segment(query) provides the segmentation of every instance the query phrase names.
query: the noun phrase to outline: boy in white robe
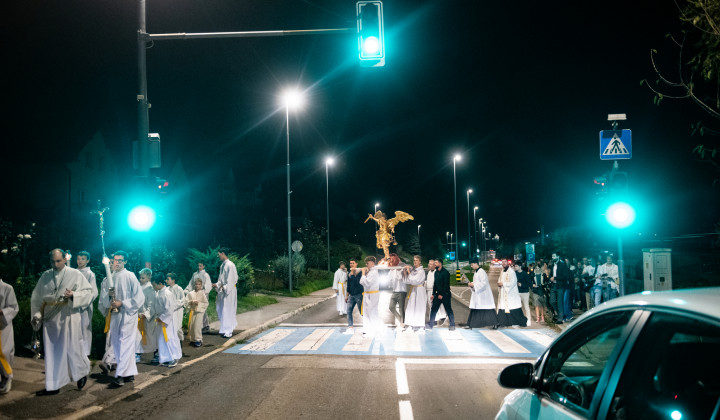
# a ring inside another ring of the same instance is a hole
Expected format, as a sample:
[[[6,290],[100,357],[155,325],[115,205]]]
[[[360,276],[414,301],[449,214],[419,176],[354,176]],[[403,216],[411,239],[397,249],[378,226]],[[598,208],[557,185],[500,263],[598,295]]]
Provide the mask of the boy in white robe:
[[[340,261],[338,270],[334,273],[334,280],[332,289],[336,291],[336,308],[340,316],[343,316],[347,314],[347,288],[346,288],[348,276],[346,266],[344,261]]]
[[[139,273],[141,289],[145,297],[144,303],[142,307],[138,312],[138,336],[136,346],[136,363],[140,361],[140,357],[142,353],[156,352],[157,348],[157,344],[155,323],[151,314],[155,299],[156,293],[150,281],[152,276],[152,270],[148,268],[143,268]]]
[[[513,268],[509,266],[507,260],[503,260],[502,264],[503,268],[498,281],[498,326],[511,326],[515,325],[525,327],[527,324],[527,319],[521,310],[522,304],[519,294],[516,274]]]
[[[175,309],[179,303],[175,299],[174,295],[166,286],[166,279],[161,275],[155,275],[152,279],[152,284],[157,293],[156,300],[154,306],[155,319],[159,329],[157,336],[159,363],[164,366],[170,368],[175,367],[182,355],[179,338],[175,331],[177,330],[175,326]]]
[[[184,335],[182,327],[184,314],[184,308],[183,303],[185,296],[185,294],[182,288],[176,284],[178,276],[174,273],[168,273],[166,277],[166,283],[168,288],[174,296],[177,306],[174,312],[175,328],[180,342],[184,341]]]
[[[0,278],[0,394],[7,394],[11,389],[13,373],[14,344],[13,319],[17,315],[19,308],[14,290],[12,286],[6,283]]]
[[[209,295],[212,288],[212,284],[211,279],[209,275],[205,269],[205,264],[201,262],[198,262],[198,269],[193,275],[190,281],[185,289],[185,294],[187,294],[194,291],[194,287],[196,279],[201,279],[203,284],[203,289],[206,296],[206,300],[210,301],[209,300]],[[207,311],[203,312],[202,329],[203,331],[207,331],[209,328],[209,321],[207,315]]]
[[[378,310],[379,298],[379,277],[377,269],[375,265],[376,260],[374,256],[369,256],[365,258],[366,267],[362,267],[362,275],[360,283],[364,288],[362,309],[363,323],[363,334],[367,335],[376,333],[381,326],[381,322]]]
[[[72,381],[76,382],[79,390],[84,387],[90,368],[90,362],[85,352],[83,344],[82,319],[81,313],[91,302],[92,291],[86,278],[77,270],[66,266],[66,253],[58,248],[50,252],[52,268],[42,274],[31,296],[31,323],[37,331],[42,325],[43,333],[45,368],[45,389],[35,393],[39,396],[58,394],[60,388]]]
[[[191,345],[195,347],[202,347],[202,332],[203,316],[209,304],[203,288],[203,280],[199,278],[195,280],[195,290],[187,294],[185,298],[185,305],[189,310],[188,333],[188,338]]]
[[[217,291],[216,304],[216,308],[220,323],[219,334],[226,338],[232,337],[233,331],[237,324],[237,290],[236,285],[238,280],[238,276],[236,266],[228,257],[229,249],[224,247],[219,249],[218,256],[222,262],[220,267],[218,281],[212,285]]]
[[[426,291],[424,286],[425,278],[425,273],[422,265],[421,258],[418,254],[413,257],[413,268],[406,266],[402,273],[402,282],[410,286],[408,291],[407,304],[405,311],[405,327],[411,327],[416,332],[420,331],[424,332],[426,305],[427,300]]]
[[[115,369],[116,365],[116,360],[112,345],[111,334],[109,329],[110,313],[109,283],[109,279],[104,278],[102,279],[99,291],[98,310],[106,319],[106,327],[104,331],[106,335],[105,352],[100,363],[98,365],[102,372],[106,374]]]
[[[92,343],[92,329],[93,307],[93,303],[98,296],[98,290],[96,282],[96,277],[92,270],[88,266],[90,259],[90,254],[86,251],[80,251],[77,256],[76,259],[78,269],[86,278],[92,290],[91,302],[81,314],[82,318],[83,332],[83,339],[86,355],[90,355]]]
[[[467,328],[471,329],[474,328],[491,327],[496,330],[498,324],[496,307],[494,298],[487,274],[479,265],[477,262],[472,262],[471,266],[474,272],[472,282],[467,283],[472,292],[469,306],[470,312],[467,323]]]
[[[124,269],[128,256],[124,251],[117,251],[113,256],[113,263],[112,284],[114,288],[114,297],[111,301],[110,296],[101,294],[99,303],[105,310],[108,300],[111,308],[119,309],[117,312],[110,312],[110,324],[109,328],[111,341],[117,364],[114,381],[110,384],[110,388],[117,388],[134,381],[134,376],[138,373],[135,353],[139,310],[143,307],[145,299],[141,286],[134,273]],[[107,293],[104,289],[100,292]]]

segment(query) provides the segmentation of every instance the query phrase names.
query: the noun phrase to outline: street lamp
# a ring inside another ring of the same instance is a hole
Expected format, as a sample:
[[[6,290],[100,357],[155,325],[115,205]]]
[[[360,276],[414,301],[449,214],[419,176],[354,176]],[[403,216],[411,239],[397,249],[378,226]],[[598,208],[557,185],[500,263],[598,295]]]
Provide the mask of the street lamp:
[[[477,240],[478,233],[477,230],[477,226],[474,222],[476,220],[477,220],[476,216],[476,212],[479,208],[478,206],[474,206],[473,211],[473,231],[474,236],[475,240],[475,246],[472,248],[476,250],[473,252],[479,252]]]
[[[333,165],[334,161],[333,157],[328,157],[325,162],[326,174],[326,200],[327,222],[327,259],[328,271],[330,271],[330,237],[329,232],[330,228],[329,209],[329,166]]]
[[[373,246],[375,250],[374,254],[377,254],[377,233],[378,225],[376,222],[375,227],[375,232],[376,242]],[[380,205],[379,201],[374,204],[374,209],[373,216],[376,214]]]
[[[467,199],[467,218],[468,222],[467,226],[468,230],[468,263],[470,262],[472,258],[471,253],[471,245],[470,224],[470,209],[469,196],[473,191],[472,189],[468,189],[466,193]]]
[[[456,242],[455,247],[456,251],[455,256],[456,254],[456,278],[459,271],[459,251],[457,243],[458,233],[457,208],[457,192],[456,169],[456,163],[461,160],[461,154],[456,154],[453,159],[453,165],[454,187],[454,205],[455,227],[455,234]]]
[[[450,249],[450,245],[449,238],[450,232],[448,232],[450,231],[446,232],[446,247],[449,252]]]
[[[287,196],[287,229],[288,251],[288,264],[289,290],[292,291],[292,258],[291,235],[291,216],[290,163],[290,141],[289,118],[289,114],[290,108],[297,109],[303,104],[303,96],[298,90],[294,89],[285,91],[282,96],[284,105],[286,109],[286,129],[287,153],[286,158],[287,166],[286,174],[287,184],[286,192]]]
[[[419,247],[420,245],[420,229],[421,225],[418,225],[417,228],[418,245]]]

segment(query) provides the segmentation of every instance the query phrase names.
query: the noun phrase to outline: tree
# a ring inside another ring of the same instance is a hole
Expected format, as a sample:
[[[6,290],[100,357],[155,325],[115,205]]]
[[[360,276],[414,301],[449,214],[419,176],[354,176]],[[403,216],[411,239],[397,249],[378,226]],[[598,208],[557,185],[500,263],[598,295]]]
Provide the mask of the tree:
[[[647,85],[654,94],[654,102],[659,105],[663,99],[691,99],[706,115],[705,121],[701,119],[691,125],[692,133],[706,136],[708,144],[699,144],[693,150],[701,159],[714,167],[720,173],[720,0],[687,0],[682,4],[678,4],[680,20],[683,26],[679,36],[667,35],[678,50],[678,58],[675,64],[676,72],[670,73],[660,68],[656,50],[651,50],[651,65],[658,79],[653,83],[644,80],[640,83]],[[707,123],[708,118],[711,122]]]
[[[301,227],[297,228],[295,236],[303,245],[302,253],[306,260],[308,266],[319,269],[327,267],[327,246],[325,238],[325,229],[315,227],[310,220],[306,218]]]

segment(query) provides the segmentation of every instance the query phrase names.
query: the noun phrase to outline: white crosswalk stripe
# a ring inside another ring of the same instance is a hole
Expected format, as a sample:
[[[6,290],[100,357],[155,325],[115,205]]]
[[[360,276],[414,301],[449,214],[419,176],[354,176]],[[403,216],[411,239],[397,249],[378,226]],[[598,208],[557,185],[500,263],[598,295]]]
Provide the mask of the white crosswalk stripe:
[[[511,338],[504,334],[500,331],[492,330],[487,331],[481,331],[479,332],[494,344],[502,351],[508,353],[530,353],[530,351],[525,348]]]
[[[347,344],[343,347],[342,351],[353,352],[368,352],[373,341],[373,337],[369,336],[364,336],[358,329],[351,337]]]
[[[448,350],[453,353],[457,352],[462,353],[470,352],[471,348],[470,344],[465,340],[459,331],[450,331],[442,329],[438,331],[442,339]]]
[[[256,340],[249,343],[242,347],[241,350],[252,351],[265,351],[292,333],[296,331],[295,329],[276,329],[267,334],[262,336]]]
[[[545,347],[548,347],[554,339],[550,337],[537,331],[517,331],[522,335],[540,344]]]
[[[394,350],[401,352],[421,352],[421,346],[420,341],[418,335],[410,331],[396,331]]]
[[[306,337],[291,350],[298,351],[302,350],[307,351],[317,350],[330,336],[334,330],[329,328],[319,328],[314,330],[311,334]]]

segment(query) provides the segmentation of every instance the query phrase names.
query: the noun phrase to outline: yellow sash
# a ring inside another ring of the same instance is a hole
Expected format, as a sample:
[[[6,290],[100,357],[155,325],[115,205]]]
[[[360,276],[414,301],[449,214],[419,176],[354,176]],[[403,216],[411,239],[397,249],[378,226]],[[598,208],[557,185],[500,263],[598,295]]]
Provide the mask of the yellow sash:
[[[112,308],[109,308],[108,312],[106,316],[105,322],[104,333],[108,333],[110,325],[111,318],[111,314]]]
[[[166,324],[159,319],[156,319],[156,322],[162,326],[162,330],[165,343],[166,342],[168,342],[168,339],[166,329]]]
[[[1,350],[2,348],[2,340],[1,336],[2,334],[0,330],[0,364],[8,375],[12,375],[13,372],[12,369]]]
[[[188,330],[190,330],[194,311],[191,309],[189,313],[188,324]]]
[[[342,296],[345,297],[346,297],[345,287],[345,283],[338,283],[341,285],[342,291]]]
[[[147,341],[145,331],[145,318],[138,318],[138,330],[140,331],[142,339],[142,343],[143,345],[147,345]]]
[[[363,314],[365,305],[364,302],[364,296],[367,294],[377,293],[380,291],[378,290],[374,291],[371,291],[363,292],[363,303],[361,306],[361,317]]]

